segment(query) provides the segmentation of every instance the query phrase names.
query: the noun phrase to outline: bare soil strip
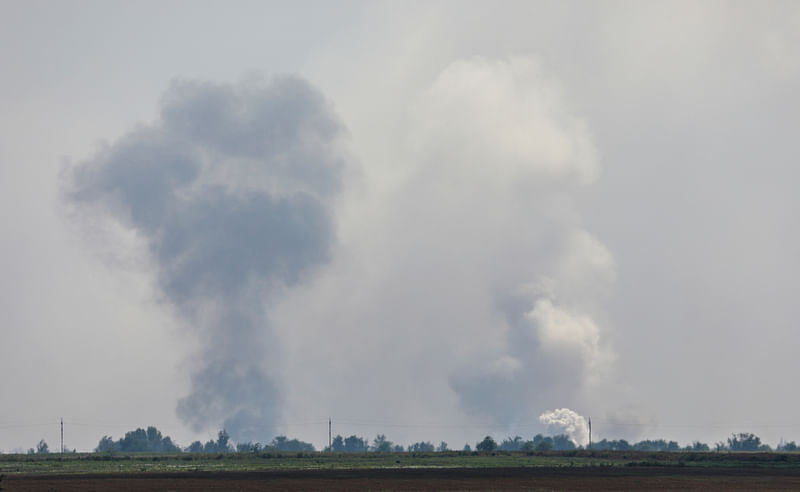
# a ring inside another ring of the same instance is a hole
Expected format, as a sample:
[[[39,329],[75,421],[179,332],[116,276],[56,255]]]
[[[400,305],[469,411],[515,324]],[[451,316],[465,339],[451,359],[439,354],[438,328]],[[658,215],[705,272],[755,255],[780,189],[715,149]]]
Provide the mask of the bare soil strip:
[[[4,491],[39,491],[44,490],[73,491],[186,491],[193,490],[232,491],[280,490],[295,491],[322,490],[340,491],[347,490],[598,490],[800,490],[800,469],[791,469],[750,467],[746,468],[715,467],[703,468],[671,467],[594,467],[552,468],[538,467],[534,468],[382,469],[239,472],[139,473],[48,475],[21,475],[5,476],[0,485]]]

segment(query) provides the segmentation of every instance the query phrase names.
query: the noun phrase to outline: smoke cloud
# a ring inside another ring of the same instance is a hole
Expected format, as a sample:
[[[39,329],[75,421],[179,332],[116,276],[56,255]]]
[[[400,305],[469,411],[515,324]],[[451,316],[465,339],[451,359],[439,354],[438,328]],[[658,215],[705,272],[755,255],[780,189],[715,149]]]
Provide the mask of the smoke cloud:
[[[453,247],[475,253],[467,263],[480,271],[493,313],[505,322],[494,328],[494,343],[480,347],[470,360],[451,375],[450,383],[466,411],[504,423],[525,419],[528,408],[542,408],[554,400],[574,404],[582,391],[611,361],[611,352],[602,342],[600,328],[593,319],[614,280],[615,262],[605,246],[581,226],[571,198],[584,186],[594,181],[599,169],[590,133],[581,119],[573,115],[559,86],[533,59],[521,58],[493,61],[477,58],[453,63],[439,75],[428,94],[417,139],[421,160],[429,165],[423,174],[441,177],[436,193],[447,198],[447,205],[461,212],[469,236],[454,240]],[[462,244],[478,241],[474,249]],[[451,223],[438,226],[452,229]]]
[[[613,355],[602,333],[602,306],[615,277],[615,261],[606,247],[582,226],[573,198],[598,175],[597,157],[588,127],[571,109],[557,82],[532,58],[492,60],[473,58],[449,63],[404,108],[386,160],[370,159],[362,189],[343,182],[345,161],[338,141],[343,130],[320,95],[299,79],[279,79],[270,84],[246,82],[233,86],[191,82],[175,83],[164,95],[159,123],[133,131],[72,170],[71,202],[136,232],[147,248],[160,289],[201,343],[189,394],[178,403],[178,414],[198,429],[224,424],[235,439],[270,439],[284,411],[298,420],[314,420],[322,412],[367,420],[420,421],[457,415],[463,422],[478,420],[510,432],[515,422],[528,422],[553,405],[585,406],[586,393],[603,375]],[[307,361],[325,361],[325,371]]]
[[[333,263],[307,290],[297,291],[278,310],[282,325],[297,322],[316,337],[290,335],[294,353],[329,363],[329,370],[321,371],[297,361],[290,370],[299,383],[289,401],[292,414],[313,419],[313,407],[323,401],[333,415],[359,416],[362,420],[400,422],[479,422],[496,432],[521,433],[544,411],[554,406],[587,407],[588,394],[600,385],[614,356],[604,332],[603,307],[615,280],[615,261],[605,245],[582,226],[574,199],[598,174],[597,157],[587,125],[574,115],[557,82],[532,58],[487,59],[473,57],[444,65],[401,109],[392,123],[391,151],[367,160],[365,197],[351,195],[359,214],[351,216]],[[408,429],[405,440],[431,439],[424,429]],[[441,437],[453,441],[465,438],[454,431]]]
[[[131,131],[66,172],[65,194],[83,220],[101,220],[134,233],[147,252],[157,284],[166,301],[173,306],[200,349],[192,361],[191,392],[177,403],[177,414],[197,430],[225,427],[235,440],[270,440],[280,420],[283,388],[279,377],[280,355],[267,311],[287,288],[304,282],[317,267],[327,262],[336,236],[330,207],[341,186],[344,161],[339,142],[343,128],[322,95],[301,78],[287,77],[266,81],[252,79],[236,84],[218,84],[196,81],[174,81],[162,98],[159,121]]]
[[[587,420],[576,412],[567,408],[561,408],[546,412],[539,416],[539,421],[547,426],[548,432],[553,433],[566,433],[576,444],[584,446],[589,443],[589,430]]]

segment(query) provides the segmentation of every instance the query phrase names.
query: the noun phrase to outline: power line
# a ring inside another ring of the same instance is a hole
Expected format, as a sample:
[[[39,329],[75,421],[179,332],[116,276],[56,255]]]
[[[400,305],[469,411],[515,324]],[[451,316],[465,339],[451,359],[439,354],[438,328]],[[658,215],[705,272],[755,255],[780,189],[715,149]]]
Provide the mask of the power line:
[[[664,428],[721,428],[719,429],[732,428],[759,427],[760,428],[793,428],[800,427],[800,423],[792,423],[794,424],[782,423],[773,424],[767,423],[754,423],[732,424],[707,424],[703,423],[683,424],[678,423],[674,424],[663,424],[653,423],[631,422],[603,421],[595,421],[595,423],[611,426],[624,426],[641,427]]]
[[[361,420],[337,420],[337,423],[345,425],[423,428],[472,428],[476,427],[493,428],[513,428],[540,427],[541,423],[529,421],[507,422],[469,422],[462,424],[427,422],[408,422]],[[800,428],[800,423],[769,423],[759,422],[737,423],[658,423],[607,421],[593,420],[593,423],[608,426],[620,426],[662,428],[744,428],[748,427],[767,428]],[[89,427],[112,427],[131,428],[148,427],[138,423],[90,422],[64,419],[49,421],[0,423],[0,429],[35,427],[57,425],[61,422],[67,425]],[[330,424],[330,419],[315,421],[293,422],[282,422],[281,426],[310,426]],[[256,429],[271,429],[275,426],[253,426]]]
[[[456,424],[448,422],[415,422],[366,420],[354,419],[352,420],[337,420],[337,424],[341,426],[434,429],[473,429],[477,428],[492,429],[513,429],[540,428],[541,424],[535,421],[499,422],[469,422],[462,424]],[[591,423],[607,427],[629,427],[646,428],[654,430],[661,429],[717,429],[726,430],[749,429],[791,429],[800,428],[800,423],[774,423],[758,422],[736,423],[669,423],[625,422],[606,420],[595,420]],[[10,422],[0,423],[0,429],[15,429],[69,425],[78,427],[111,428],[123,428],[132,429],[146,427],[141,424],[85,421],[66,419],[59,420],[24,422]],[[281,426],[290,427],[319,426],[327,424],[330,435],[332,433],[332,418],[322,420],[305,421],[293,422],[282,422]],[[253,429],[274,430],[274,426],[254,426]],[[329,445],[331,444],[331,438],[329,434]]]
[[[29,423],[0,423],[0,428],[16,428],[33,427],[48,426],[57,425],[59,421],[54,421],[41,422]]]

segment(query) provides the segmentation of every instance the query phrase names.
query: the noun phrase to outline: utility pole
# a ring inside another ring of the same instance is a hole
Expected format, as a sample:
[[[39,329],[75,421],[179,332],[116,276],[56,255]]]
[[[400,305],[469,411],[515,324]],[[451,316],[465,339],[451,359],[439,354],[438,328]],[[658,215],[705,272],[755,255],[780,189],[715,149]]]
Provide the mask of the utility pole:
[[[329,417],[329,452],[332,451],[331,431],[331,420]]]
[[[64,446],[63,431],[64,433],[63,426],[63,418],[61,418],[61,453],[63,456],[64,450]]]
[[[592,428],[591,419],[589,416],[588,420],[589,436],[589,449],[591,449],[592,443]]]

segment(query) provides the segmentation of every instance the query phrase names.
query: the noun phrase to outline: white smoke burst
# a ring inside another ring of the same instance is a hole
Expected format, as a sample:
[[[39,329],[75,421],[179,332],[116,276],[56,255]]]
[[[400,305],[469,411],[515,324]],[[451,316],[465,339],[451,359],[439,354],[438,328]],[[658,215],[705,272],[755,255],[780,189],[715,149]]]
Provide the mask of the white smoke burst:
[[[585,446],[589,441],[589,429],[587,419],[570,409],[566,408],[561,408],[543,413],[539,417],[539,421],[547,426],[549,433],[564,433],[568,435],[572,441],[579,445]]]

